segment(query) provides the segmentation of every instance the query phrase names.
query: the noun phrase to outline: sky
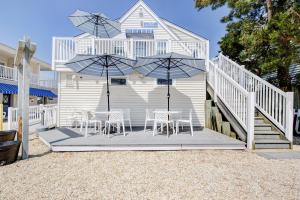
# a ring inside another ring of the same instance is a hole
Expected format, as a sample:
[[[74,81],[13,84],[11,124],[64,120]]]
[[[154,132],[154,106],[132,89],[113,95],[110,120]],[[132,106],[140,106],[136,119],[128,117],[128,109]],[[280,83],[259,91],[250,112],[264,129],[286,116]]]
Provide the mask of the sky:
[[[0,23],[0,42],[16,48],[17,41],[25,36],[29,37],[34,42],[37,44],[37,50],[35,56],[51,64],[52,41],[52,37],[71,37],[81,33],[81,32],[73,26],[67,17],[77,9],[90,12],[100,12],[113,19],[116,19],[120,17],[138,1],[136,0],[10,0],[1,2]],[[210,57],[215,56],[219,49],[218,42],[225,33],[225,25],[220,22],[221,17],[228,13],[228,8],[221,8],[213,11],[209,8],[199,11],[194,7],[194,0],[144,0],[157,15],[185,28],[210,40]]]

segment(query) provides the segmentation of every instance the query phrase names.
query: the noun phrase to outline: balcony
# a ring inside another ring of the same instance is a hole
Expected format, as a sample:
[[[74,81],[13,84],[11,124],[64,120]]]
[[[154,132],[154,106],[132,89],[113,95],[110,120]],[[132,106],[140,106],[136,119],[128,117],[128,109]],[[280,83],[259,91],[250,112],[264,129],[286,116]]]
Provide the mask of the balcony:
[[[30,83],[39,87],[49,88],[52,89],[56,89],[57,87],[57,81],[53,79],[49,80],[41,80],[39,74],[30,73]],[[18,77],[17,68],[9,67],[1,65],[0,66],[0,80],[12,81],[16,82],[18,81]]]
[[[91,38],[87,38],[53,37],[53,44],[52,63],[56,68],[63,67],[63,64],[67,62],[78,54],[94,55],[109,54],[115,54],[134,59],[137,57],[151,56],[174,52],[194,57],[208,60],[209,56],[209,52],[208,41],[204,40],[188,41],[160,40],[152,39],[145,40],[127,39],[111,39]]]

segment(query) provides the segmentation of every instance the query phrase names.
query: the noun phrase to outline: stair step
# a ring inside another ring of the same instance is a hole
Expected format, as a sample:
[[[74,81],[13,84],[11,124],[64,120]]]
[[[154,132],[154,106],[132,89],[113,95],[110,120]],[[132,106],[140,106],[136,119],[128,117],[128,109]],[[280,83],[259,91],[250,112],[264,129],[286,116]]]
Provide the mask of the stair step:
[[[255,139],[254,144],[255,142],[255,149],[289,149],[290,147],[290,142],[288,140],[276,139]]]
[[[287,140],[286,140],[278,139],[280,140],[276,139],[261,139],[253,141],[256,143],[254,144],[289,144],[291,143]]]
[[[264,118],[262,117],[255,117],[255,120],[264,120]]]
[[[260,135],[255,135],[254,138],[256,140],[267,140],[272,139],[270,140],[276,139],[274,140],[278,139],[277,140],[281,139],[280,134],[258,134]]]
[[[275,131],[269,131],[257,130],[253,133],[256,135],[280,135],[280,133]]]
[[[260,120],[255,119],[255,124],[265,124],[264,120],[258,119]]]
[[[271,131],[272,130],[271,125],[267,124],[255,124],[254,130],[257,131],[261,130],[262,131]]]

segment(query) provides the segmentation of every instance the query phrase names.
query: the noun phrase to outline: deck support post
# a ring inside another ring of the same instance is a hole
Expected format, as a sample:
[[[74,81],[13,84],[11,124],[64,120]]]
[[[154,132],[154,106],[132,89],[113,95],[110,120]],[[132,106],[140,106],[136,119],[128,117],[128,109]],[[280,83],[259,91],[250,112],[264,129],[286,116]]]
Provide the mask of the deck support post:
[[[22,159],[28,159],[29,153],[28,140],[29,142],[29,95],[30,77],[29,75],[30,61],[34,54],[36,50],[36,45],[32,43],[29,38],[24,38],[24,40],[19,41],[18,47],[15,59],[15,66],[18,66],[18,122],[23,126],[19,128],[22,130],[22,137]]]
[[[286,92],[286,111],[285,116],[286,114],[286,120],[285,135],[287,139],[291,142],[291,145],[293,142],[293,128],[294,114],[293,105],[294,97],[294,93],[292,92]]]
[[[254,136],[254,131],[255,113],[255,93],[253,92],[249,92],[247,100],[248,98],[247,113],[247,147],[248,149],[252,149],[253,148]]]

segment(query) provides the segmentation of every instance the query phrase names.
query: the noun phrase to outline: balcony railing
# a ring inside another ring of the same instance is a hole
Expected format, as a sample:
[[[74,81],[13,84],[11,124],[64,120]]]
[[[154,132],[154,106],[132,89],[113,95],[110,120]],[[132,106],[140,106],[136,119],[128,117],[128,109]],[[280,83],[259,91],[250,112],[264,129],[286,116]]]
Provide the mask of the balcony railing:
[[[109,54],[115,54],[134,59],[137,57],[151,56],[163,54],[171,52],[181,53],[182,54],[208,60],[208,41],[204,40],[190,41],[159,40],[147,40],[125,39],[110,39],[88,38],[71,38],[69,37],[61,38],[53,37],[53,48],[52,57],[54,66],[61,65],[73,58],[76,54],[97,55],[106,53]]]
[[[13,67],[9,67],[1,65],[0,66],[0,79],[4,80],[13,81],[18,81],[18,75],[17,68]],[[57,81],[52,79],[53,80],[41,80],[39,75],[37,74],[31,73],[30,76],[30,82],[32,85],[36,85],[41,87],[52,88],[57,88]]]

